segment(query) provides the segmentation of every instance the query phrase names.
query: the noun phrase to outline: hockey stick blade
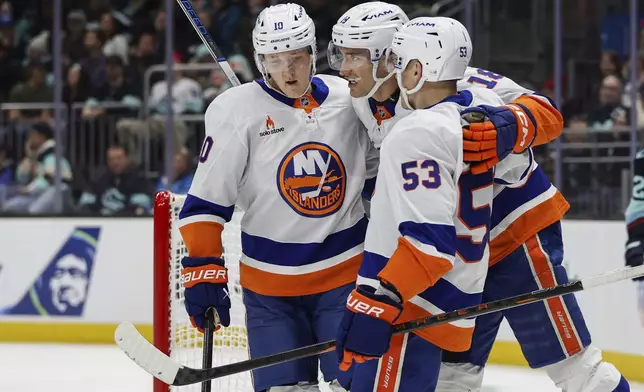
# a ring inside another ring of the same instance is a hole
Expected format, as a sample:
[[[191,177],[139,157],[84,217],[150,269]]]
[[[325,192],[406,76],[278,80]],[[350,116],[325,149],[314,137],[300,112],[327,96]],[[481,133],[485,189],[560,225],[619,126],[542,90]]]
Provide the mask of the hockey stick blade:
[[[157,349],[142,336],[130,322],[124,322],[117,328],[115,336],[118,346],[136,363],[153,376],[168,384],[178,386],[198,383],[260,368],[324,353],[335,347],[336,341],[329,341],[302,347],[292,350],[208,369],[195,369],[180,365]],[[394,325],[395,334],[400,334],[468,318],[479,316],[528,304],[628,279],[644,276],[644,266],[621,269],[609,272],[593,277],[567,283],[550,288],[539,290],[446,313],[439,314]]]
[[[167,384],[173,383],[182,367],[151,344],[142,336],[132,323],[126,321],[121,323],[116,329],[114,337],[116,343],[123,352],[134,362],[153,376]]]

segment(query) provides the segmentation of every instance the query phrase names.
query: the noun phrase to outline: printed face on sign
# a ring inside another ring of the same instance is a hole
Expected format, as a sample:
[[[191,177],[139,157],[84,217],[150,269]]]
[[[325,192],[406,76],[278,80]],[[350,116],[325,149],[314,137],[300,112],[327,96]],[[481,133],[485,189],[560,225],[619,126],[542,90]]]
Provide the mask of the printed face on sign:
[[[77,307],[85,301],[89,282],[88,275],[88,267],[86,261],[79,257],[70,254],[60,259],[55,266],[55,271],[50,281],[52,304],[59,312],[64,313],[70,307]]]
[[[278,191],[286,203],[295,211],[301,215],[314,218],[327,216],[337,212],[343,203],[346,187],[346,174],[344,165],[338,154],[327,145],[320,143],[304,143],[294,148],[288,152],[280,164],[278,171],[277,180]]]
[[[9,308],[0,311],[9,314],[52,316],[58,315],[71,316],[81,316],[88,296],[94,262],[100,231],[100,227],[81,227],[75,229],[62,245],[58,252],[53,254],[47,266],[34,281],[33,285],[26,287],[24,296],[14,305]]]

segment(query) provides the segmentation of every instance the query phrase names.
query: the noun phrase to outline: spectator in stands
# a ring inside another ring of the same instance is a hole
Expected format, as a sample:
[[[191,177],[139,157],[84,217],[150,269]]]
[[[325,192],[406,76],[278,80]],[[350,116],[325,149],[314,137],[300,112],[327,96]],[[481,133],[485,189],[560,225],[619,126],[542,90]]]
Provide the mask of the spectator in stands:
[[[63,89],[63,100],[68,104],[84,102],[90,97],[90,82],[87,73],[83,71],[82,67],[78,64],[73,64],[69,69],[67,75],[67,82]]]
[[[105,10],[110,8],[111,3],[115,3],[115,1],[105,0],[91,0],[87,1],[83,1],[79,2],[83,7],[84,10],[87,15],[88,21],[91,21],[95,28],[96,23],[93,23],[99,21],[102,14]]]
[[[168,112],[169,105],[172,105],[174,116],[185,114],[202,114],[204,110],[204,105],[201,85],[194,80],[186,77],[179,71],[174,71],[173,76],[172,98],[168,96],[168,87],[165,79],[153,84],[150,94],[147,110],[153,116],[145,120],[135,119],[122,119],[117,122],[117,130],[120,140],[128,149],[135,164],[140,164],[139,148],[140,144],[147,136],[148,140],[165,140],[165,116]],[[174,122],[175,146],[185,146],[189,136],[184,120],[175,117]],[[180,56],[175,55],[175,65],[181,62]]]
[[[87,56],[87,52],[84,43],[85,37],[85,30],[87,22],[85,14],[82,10],[72,10],[67,16],[67,31],[63,40],[63,52],[71,64],[75,64]]]
[[[254,75],[253,71],[255,67],[251,65],[251,64],[246,57],[240,54],[236,54],[229,57],[228,61],[232,69],[238,76],[241,82],[243,83],[252,81],[254,79]]]
[[[618,54],[614,51],[604,51],[601,55],[599,66],[603,77],[611,75],[619,76],[622,71],[622,66]]]
[[[101,86],[92,86],[89,96],[83,111],[83,117],[90,118],[105,114],[107,112],[114,115],[118,115],[127,117],[136,116],[141,106],[141,99],[138,87],[133,81],[126,77],[123,59],[117,55],[111,55],[106,57],[106,83]],[[100,105],[105,103],[123,105],[123,107],[108,108]]]
[[[52,59],[51,54],[51,46],[50,48],[51,38],[49,30],[42,30],[39,34],[32,38],[27,45],[27,55],[22,62],[24,67],[34,63],[39,63],[44,65],[50,68]]]
[[[53,92],[52,88],[46,85],[45,80],[46,72],[45,68],[42,64],[36,63],[31,65],[27,68],[25,81],[14,86],[9,95],[9,102],[16,103],[41,103],[50,104],[53,100]],[[51,121],[51,111],[48,109],[14,110],[9,111],[9,119],[18,123],[18,131],[22,132],[26,132],[30,124],[41,122],[47,122]]]
[[[625,82],[622,94],[622,102],[625,106],[630,108],[631,83],[630,58],[624,64],[622,78]],[[644,58],[638,56],[637,62],[636,77],[636,81],[635,88],[638,92],[644,81]]]
[[[3,212],[39,214],[43,213],[62,212],[56,208],[56,198],[55,179],[56,167],[55,142],[52,129],[47,123],[36,123],[31,126],[28,136],[26,147],[26,154],[16,171],[16,181],[19,186],[16,195],[6,201],[2,208]],[[72,179],[71,168],[67,160],[63,157],[60,163],[61,169],[61,177],[64,183],[69,183]],[[68,190],[65,184],[61,191],[65,192]]]
[[[101,215],[145,215],[151,213],[152,201],[152,190],[148,182],[142,174],[132,166],[125,147],[120,145],[112,145],[107,150],[107,170],[82,193],[79,204],[79,211],[97,213]]]
[[[14,172],[13,161],[9,158],[8,153],[8,149],[4,145],[0,145],[0,186],[8,186],[13,185],[15,176]]]
[[[212,102],[216,97],[224,91],[231,87],[231,84],[227,77],[221,68],[217,68],[210,71],[209,78],[203,81],[204,90],[203,95],[205,102],[208,103]]]
[[[134,79],[139,81],[139,87],[140,91],[143,91],[143,82],[146,70],[153,65],[160,63],[162,63],[159,54],[155,49],[155,36],[152,32],[144,31],[139,37],[136,46],[132,47],[129,54],[130,58],[129,68]]]
[[[15,81],[20,78],[20,69],[21,55],[14,45],[13,18],[11,12],[11,6],[9,2],[4,2],[0,7],[0,102],[7,101],[9,93]]]
[[[103,46],[106,38],[102,32],[94,30],[87,30],[85,34],[84,44],[88,55],[80,61],[83,71],[89,75],[90,81],[92,87],[102,87],[106,82],[106,58],[103,53]]]
[[[588,117],[588,124],[593,130],[598,131],[612,130],[615,127],[624,126],[628,125],[628,109],[624,107],[621,103],[623,88],[622,80],[618,76],[610,75],[603,78],[599,92],[598,103],[593,111],[591,111]]]
[[[103,54],[107,57],[114,55],[120,57],[125,65],[128,63],[128,53],[129,47],[127,39],[124,34],[118,34],[117,31],[114,18],[111,10],[105,10],[100,16],[100,30],[106,38],[103,48]]]
[[[15,169],[12,160],[8,156],[8,152],[7,148],[0,144],[0,207],[2,206],[15,181]]]
[[[165,51],[165,22],[166,14],[163,9],[158,9],[155,14],[154,19],[153,25],[155,34],[155,52],[159,54],[159,58],[163,60],[164,49]]]
[[[212,27],[211,31],[213,38],[217,43],[225,56],[229,56],[235,52],[236,48],[235,46],[238,38],[239,24],[242,17],[242,9],[239,4],[230,0],[213,0],[210,2],[211,6],[212,18],[210,24]]]
[[[315,23],[317,43],[319,48],[326,48],[329,40],[332,34],[332,29],[338,19],[343,13],[340,9],[339,4],[327,1],[328,0],[307,0],[302,4]]]
[[[171,178],[169,181],[167,176],[163,176],[158,182],[156,192],[168,190],[176,194],[187,194],[190,188],[194,174],[193,158],[187,148],[181,148],[179,152],[174,156]]]

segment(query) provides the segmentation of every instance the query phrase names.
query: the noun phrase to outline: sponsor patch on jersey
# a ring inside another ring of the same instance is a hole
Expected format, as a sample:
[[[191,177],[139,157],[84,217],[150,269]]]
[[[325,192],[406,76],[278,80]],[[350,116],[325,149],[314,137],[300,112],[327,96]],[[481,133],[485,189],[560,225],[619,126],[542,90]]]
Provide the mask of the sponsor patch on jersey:
[[[265,123],[265,127],[259,134],[260,138],[266,136],[283,132],[286,129],[283,127],[278,127],[277,129],[274,121],[268,114]]]
[[[321,143],[312,142],[299,145],[290,150],[282,160],[279,167],[277,177],[277,186],[282,197],[291,208],[299,214],[308,217],[324,217],[337,212],[342,205],[344,199],[346,187],[346,174],[344,165],[339,155],[327,145]]]

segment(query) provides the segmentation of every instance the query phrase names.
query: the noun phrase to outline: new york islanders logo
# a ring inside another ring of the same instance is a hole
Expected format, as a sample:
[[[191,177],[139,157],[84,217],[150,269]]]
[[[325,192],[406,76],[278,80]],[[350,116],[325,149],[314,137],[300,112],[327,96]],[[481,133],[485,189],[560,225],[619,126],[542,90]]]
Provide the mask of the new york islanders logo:
[[[277,187],[282,197],[291,208],[299,214],[308,217],[324,217],[337,212],[342,205],[344,199],[346,187],[346,174],[344,165],[338,154],[326,144],[312,142],[299,145],[288,152],[281,162],[277,174]]]

